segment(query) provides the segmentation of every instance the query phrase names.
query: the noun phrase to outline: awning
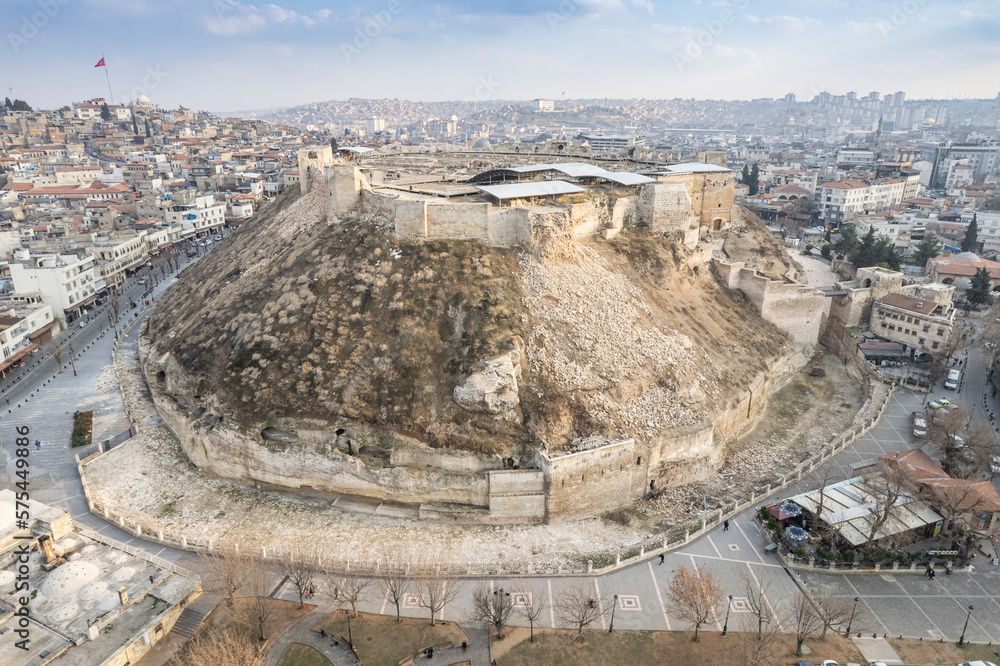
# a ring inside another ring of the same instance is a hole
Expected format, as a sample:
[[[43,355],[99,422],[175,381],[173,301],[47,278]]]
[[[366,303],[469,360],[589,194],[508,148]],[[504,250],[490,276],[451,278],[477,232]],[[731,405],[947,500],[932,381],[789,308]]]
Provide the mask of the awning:
[[[21,359],[34,349],[38,349],[36,344],[30,344],[10,358],[4,360],[4,361],[0,366],[0,372],[2,372]]]

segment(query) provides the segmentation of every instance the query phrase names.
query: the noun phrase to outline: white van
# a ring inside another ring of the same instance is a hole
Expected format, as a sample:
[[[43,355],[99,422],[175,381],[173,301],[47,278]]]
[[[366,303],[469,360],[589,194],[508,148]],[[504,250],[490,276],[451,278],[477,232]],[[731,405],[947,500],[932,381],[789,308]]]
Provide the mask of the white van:
[[[959,384],[961,376],[961,370],[957,369],[951,369],[949,372],[944,384],[945,389],[956,390]]]

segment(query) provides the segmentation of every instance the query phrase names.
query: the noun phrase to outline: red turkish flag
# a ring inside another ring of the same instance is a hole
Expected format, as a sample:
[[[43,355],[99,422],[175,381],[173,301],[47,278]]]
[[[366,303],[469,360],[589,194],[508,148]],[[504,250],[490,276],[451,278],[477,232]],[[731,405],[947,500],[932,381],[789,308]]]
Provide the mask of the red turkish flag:
[[[99,61],[94,67],[105,67],[105,60],[103,56]]]

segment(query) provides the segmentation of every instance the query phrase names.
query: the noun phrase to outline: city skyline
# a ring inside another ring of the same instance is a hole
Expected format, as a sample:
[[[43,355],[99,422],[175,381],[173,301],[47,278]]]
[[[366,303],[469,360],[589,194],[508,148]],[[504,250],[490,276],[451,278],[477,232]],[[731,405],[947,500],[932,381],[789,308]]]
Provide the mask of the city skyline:
[[[91,0],[76,2],[6,1],[5,74],[0,82],[6,94],[40,107],[56,107],[109,93],[104,71],[93,66],[104,56],[117,104],[145,94],[159,104],[222,111],[265,109],[347,98],[395,98],[419,101],[554,98],[664,99],[681,98],[726,99],[780,98],[790,91],[802,102],[825,90],[834,93],[906,90],[908,98],[996,97],[994,72],[1000,61],[1000,24],[989,4],[972,2],[849,2],[834,0],[788,3],[739,1],[676,3],[641,0],[565,0],[548,3],[510,2],[495,10],[462,0],[431,4],[406,0],[389,0],[366,7],[315,1],[255,4],[224,0],[158,5],[147,1]]]

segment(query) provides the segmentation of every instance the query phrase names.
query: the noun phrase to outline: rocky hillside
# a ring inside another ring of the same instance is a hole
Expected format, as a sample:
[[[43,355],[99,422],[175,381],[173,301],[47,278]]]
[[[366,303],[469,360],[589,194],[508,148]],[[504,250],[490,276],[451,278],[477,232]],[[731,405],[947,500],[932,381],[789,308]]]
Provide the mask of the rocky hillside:
[[[506,456],[524,454],[541,440],[551,449],[583,448],[623,433],[641,440],[666,430],[700,422],[744,388],[786,342],[786,336],[760,318],[742,297],[719,286],[709,268],[672,240],[641,230],[627,231],[612,241],[569,242],[560,252],[539,256],[517,249],[492,248],[473,242],[407,243],[393,236],[391,221],[372,214],[329,224],[318,196],[290,194],[278,199],[252,222],[232,233],[217,249],[188,269],[163,297],[148,330],[152,345],[146,369],[181,368],[179,399],[243,426],[258,427],[290,418],[318,420],[333,427],[350,422],[384,434],[386,446],[395,435],[419,439],[432,445]]]

